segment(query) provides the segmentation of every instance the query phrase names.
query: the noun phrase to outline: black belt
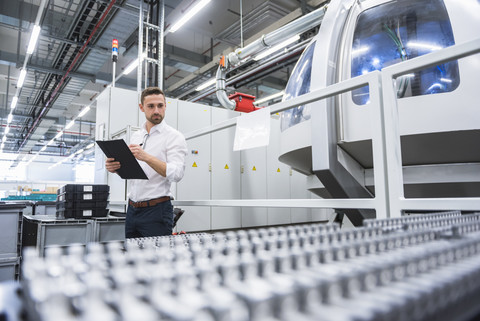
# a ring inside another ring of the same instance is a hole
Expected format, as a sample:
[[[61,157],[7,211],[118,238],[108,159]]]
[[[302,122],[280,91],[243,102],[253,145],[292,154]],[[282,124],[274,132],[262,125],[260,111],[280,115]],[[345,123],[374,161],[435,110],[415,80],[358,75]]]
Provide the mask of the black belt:
[[[167,202],[165,201],[169,201],[172,199],[168,196],[164,196],[164,197],[157,198],[145,201],[134,202],[131,200],[129,200],[129,205],[130,205],[136,208],[149,207],[154,206],[160,203]]]

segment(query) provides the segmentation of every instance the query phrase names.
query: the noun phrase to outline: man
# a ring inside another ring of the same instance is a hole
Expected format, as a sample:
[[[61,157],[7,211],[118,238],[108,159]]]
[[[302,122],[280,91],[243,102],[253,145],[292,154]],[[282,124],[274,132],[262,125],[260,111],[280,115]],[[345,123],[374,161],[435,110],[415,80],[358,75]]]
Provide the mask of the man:
[[[148,177],[148,180],[130,180],[129,197],[125,228],[126,238],[145,237],[167,235],[171,235],[173,227],[173,207],[171,203],[171,194],[170,189],[171,183],[180,181],[184,175],[187,146],[184,136],[178,131],[166,124],[164,120],[166,107],[165,95],[161,89],[156,87],[150,87],[142,91],[140,109],[145,115],[146,121],[143,125],[141,130],[132,135],[129,147],[131,151]],[[106,158],[106,169],[114,174],[120,167],[121,163],[112,158]]]

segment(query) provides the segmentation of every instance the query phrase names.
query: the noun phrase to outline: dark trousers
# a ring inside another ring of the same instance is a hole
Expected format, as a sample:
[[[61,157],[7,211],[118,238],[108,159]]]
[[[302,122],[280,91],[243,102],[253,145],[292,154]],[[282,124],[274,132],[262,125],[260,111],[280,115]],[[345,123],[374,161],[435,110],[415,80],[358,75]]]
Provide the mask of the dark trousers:
[[[125,230],[125,234],[126,238],[132,238],[145,237],[158,236],[171,235],[173,227],[173,207],[171,201],[167,201],[150,207],[142,207],[136,208],[131,205],[128,206],[126,217]]]

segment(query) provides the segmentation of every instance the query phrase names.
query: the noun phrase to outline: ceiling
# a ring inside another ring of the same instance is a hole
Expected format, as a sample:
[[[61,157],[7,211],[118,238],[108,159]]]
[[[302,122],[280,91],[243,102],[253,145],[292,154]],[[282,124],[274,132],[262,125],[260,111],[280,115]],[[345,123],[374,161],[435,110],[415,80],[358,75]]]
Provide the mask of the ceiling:
[[[1,152],[18,154],[13,166],[26,156],[35,154],[68,157],[93,142],[95,129],[95,99],[112,81],[113,66],[111,56],[112,39],[119,39],[119,55],[116,70],[117,77],[137,56],[138,46],[139,0],[18,0],[20,1],[0,1],[0,134],[4,141]],[[220,55],[227,54],[240,47],[243,39],[244,46],[321,5],[326,0],[213,0],[198,14],[173,34],[167,29],[200,0],[165,0],[165,27],[163,87],[168,97],[196,101],[215,106],[219,105],[214,94],[206,90],[200,92],[195,90],[199,85],[212,78],[217,68]],[[228,76],[237,79],[226,88],[232,92],[243,92],[261,98],[284,89],[290,72],[299,56],[300,52],[277,59],[276,63],[250,62],[231,72]],[[137,86],[136,71],[117,79],[116,86],[136,90]],[[30,56],[26,53],[31,33],[36,21],[42,28],[34,51]],[[23,86],[19,89],[18,82],[22,68],[27,71]],[[84,154],[78,153],[77,160],[92,157],[92,153]],[[86,106],[92,107],[83,117],[77,116]],[[16,95],[18,99],[15,109],[11,109],[12,101]],[[303,35],[303,43],[313,33]],[[143,2],[145,17],[148,4]],[[40,12],[42,1],[46,4]],[[73,120],[73,126],[65,128]]]

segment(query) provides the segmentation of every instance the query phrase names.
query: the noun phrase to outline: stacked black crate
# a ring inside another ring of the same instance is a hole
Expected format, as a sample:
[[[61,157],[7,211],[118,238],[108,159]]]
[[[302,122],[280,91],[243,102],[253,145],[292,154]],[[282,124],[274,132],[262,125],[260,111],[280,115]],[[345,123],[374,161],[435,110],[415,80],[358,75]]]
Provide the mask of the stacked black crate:
[[[106,217],[108,213],[109,186],[107,185],[96,184],[92,185],[80,184],[67,184],[57,190],[56,213],[57,218],[81,218]]]

